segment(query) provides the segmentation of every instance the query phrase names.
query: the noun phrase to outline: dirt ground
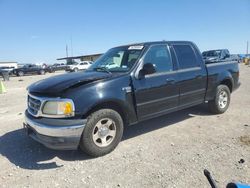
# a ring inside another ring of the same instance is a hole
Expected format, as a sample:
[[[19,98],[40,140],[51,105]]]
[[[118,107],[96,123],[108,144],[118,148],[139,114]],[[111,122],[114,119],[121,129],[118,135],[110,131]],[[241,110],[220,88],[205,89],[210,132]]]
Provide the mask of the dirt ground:
[[[113,152],[103,157],[91,158],[78,151],[56,151],[48,149],[26,136],[22,129],[23,117],[26,105],[27,86],[35,81],[64,72],[36,76],[12,77],[9,82],[4,82],[8,93],[0,95],[0,187],[171,187],[176,187],[180,188],[191,187],[203,188],[210,187],[207,180],[203,174],[205,168],[211,172],[219,187],[226,187],[227,182],[238,181],[250,184],[250,67],[240,64],[240,78],[243,85],[232,95],[231,104],[228,111],[221,115],[213,115],[209,113],[205,105],[199,106],[157,118],[126,128],[123,140]]]

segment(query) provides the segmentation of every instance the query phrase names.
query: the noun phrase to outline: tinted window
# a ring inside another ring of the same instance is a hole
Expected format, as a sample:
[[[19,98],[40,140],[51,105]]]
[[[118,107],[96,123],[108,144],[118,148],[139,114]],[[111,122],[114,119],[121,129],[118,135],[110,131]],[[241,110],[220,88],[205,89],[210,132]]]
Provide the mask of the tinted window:
[[[169,51],[165,45],[155,45],[157,46],[152,46],[147,53],[144,58],[144,64],[149,63],[153,64],[156,70],[156,72],[161,72],[172,71],[173,69],[173,65],[171,59],[171,57]]]
[[[200,66],[199,65],[196,58],[195,54],[191,46],[189,45],[173,45],[175,52],[176,53],[180,68],[181,69],[196,67]]]

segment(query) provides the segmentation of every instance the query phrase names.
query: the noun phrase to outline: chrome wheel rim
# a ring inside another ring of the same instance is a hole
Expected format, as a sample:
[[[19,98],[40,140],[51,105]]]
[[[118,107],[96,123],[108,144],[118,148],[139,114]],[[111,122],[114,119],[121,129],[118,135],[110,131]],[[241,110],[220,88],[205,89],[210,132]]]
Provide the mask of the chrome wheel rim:
[[[114,121],[109,118],[104,118],[100,120],[99,120],[95,126],[92,133],[92,137],[95,144],[100,147],[106,147],[110,145],[113,141],[116,135],[116,126]]]
[[[228,96],[226,92],[225,91],[221,91],[219,95],[219,99],[218,104],[219,102],[219,107],[223,109],[224,108],[227,106],[228,98]]]

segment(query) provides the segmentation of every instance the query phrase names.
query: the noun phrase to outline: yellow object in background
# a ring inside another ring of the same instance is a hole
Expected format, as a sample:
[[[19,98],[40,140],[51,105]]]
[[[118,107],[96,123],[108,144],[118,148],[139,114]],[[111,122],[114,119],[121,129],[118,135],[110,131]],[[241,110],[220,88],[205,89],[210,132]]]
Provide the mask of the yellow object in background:
[[[0,94],[6,93],[6,89],[2,81],[0,81]]]
[[[250,61],[250,58],[244,58],[244,63],[245,65],[249,65]]]

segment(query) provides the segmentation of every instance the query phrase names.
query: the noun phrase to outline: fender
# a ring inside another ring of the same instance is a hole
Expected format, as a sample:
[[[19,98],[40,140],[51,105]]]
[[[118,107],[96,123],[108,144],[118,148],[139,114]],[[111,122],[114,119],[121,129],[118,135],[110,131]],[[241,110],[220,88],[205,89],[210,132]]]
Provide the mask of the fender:
[[[232,74],[228,71],[224,71],[216,75],[212,75],[208,77],[208,88],[212,88],[211,89],[207,91],[206,100],[207,101],[212,100],[214,99],[216,94],[216,90],[219,85],[224,84],[228,86],[231,92],[232,92],[232,88],[234,88],[234,84]],[[213,79],[216,78],[215,80]]]
[[[128,120],[128,125],[137,121],[137,117],[134,106],[133,95],[132,96],[133,91],[124,89],[125,88],[130,88],[130,75],[124,76],[119,76],[115,78],[107,80],[102,80],[84,85],[74,88],[74,87],[68,90],[64,93],[64,96],[71,96],[71,98],[74,102],[76,107],[76,116],[81,118],[85,118],[95,109],[108,107],[118,111],[123,116],[124,120]]]

